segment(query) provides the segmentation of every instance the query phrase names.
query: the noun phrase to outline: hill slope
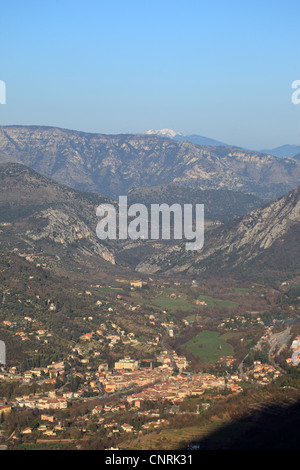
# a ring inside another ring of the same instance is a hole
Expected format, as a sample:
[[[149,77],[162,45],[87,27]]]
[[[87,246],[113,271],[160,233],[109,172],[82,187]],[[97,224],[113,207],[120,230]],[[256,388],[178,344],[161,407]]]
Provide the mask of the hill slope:
[[[151,257],[137,266],[137,271],[151,273],[157,272],[174,273],[178,272],[199,273],[203,271],[246,271],[252,269],[257,272],[264,272],[268,270],[280,271],[283,276],[285,271],[300,272],[300,186],[297,189],[264,207],[253,211],[241,219],[220,227],[208,233],[203,250],[199,251],[185,251],[184,246],[170,248],[156,256]]]
[[[19,164],[1,164],[0,169],[0,181],[1,185],[0,198],[0,228],[1,234],[0,249],[6,251],[13,251],[22,257],[27,258],[38,264],[44,264],[49,267],[58,266],[62,267],[71,266],[80,268],[91,263],[102,266],[107,262],[115,264],[115,259],[110,247],[100,242],[96,236],[95,228],[97,223],[96,212],[96,206],[108,200],[98,195],[80,192],[54,182],[40,175],[31,169]]]

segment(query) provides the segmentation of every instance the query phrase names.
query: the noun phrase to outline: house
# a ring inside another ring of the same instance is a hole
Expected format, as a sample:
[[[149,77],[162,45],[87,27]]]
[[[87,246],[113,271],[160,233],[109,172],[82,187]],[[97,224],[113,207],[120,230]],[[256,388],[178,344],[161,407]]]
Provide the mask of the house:
[[[59,372],[57,370],[53,369],[51,370],[49,370],[49,375],[51,379],[53,378],[57,378],[59,374]]]
[[[59,423],[58,424],[54,426],[54,430],[59,431],[63,431],[64,429],[64,427],[63,427],[61,422]]]
[[[23,436],[25,434],[31,434],[32,433],[32,429],[29,427],[28,427],[26,428],[22,431]]]
[[[50,436],[56,436],[56,433],[52,430],[45,430],[47,431],[43,432],[43,435]]]
[[[138,369],[138,361],[127,358],[124,358],[115,363],[115,364],[114,368],[118,370],[134,370]]]
[[[41,420],[43,421],[54,422],[55,418],[56,417],[52,416],[43,414],[41,416]]]
[[[123,423],[125,424],[121,424],[123,425],[121,426],[124,432],[129,433],[133,432],[134,429],[133,426],[130,425],[126,423]]]
[[[101,413],[102,409],[103,409],[103,405],[97,405],[92,411],[92,415],[93,415]]]
[[[40,424],[37,429],[39,432],[43,432],[47,431],[48,428],[47,425],[43,424]]]
[[[143,281],[141,280],[133,280],[135,281],[130,281],[130,286],[136,288],[142,288],[143,286]]]
[[[112,422],[104,424],[104,428],[110,428],[118,425],[118,423],[116,422]]]

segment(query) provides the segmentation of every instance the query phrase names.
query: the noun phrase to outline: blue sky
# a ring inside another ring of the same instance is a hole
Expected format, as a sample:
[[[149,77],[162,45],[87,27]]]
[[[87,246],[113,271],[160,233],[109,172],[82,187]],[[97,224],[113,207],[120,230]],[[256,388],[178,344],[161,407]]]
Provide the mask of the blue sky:
[[[300,144],[300,106],[291,104],[292,81],[300,79],[300,54],[299,1],[220,1],[118,0],[54,1],[12,0],[1,5],[0,28],[0,79],[5,81],[7,89],[7,104],[0,106],[0,124],[48,125],[99,133],[139,133],[150,129],[171,128],[186,134],[195,133],[240,146],[257,149],[289,144]]]

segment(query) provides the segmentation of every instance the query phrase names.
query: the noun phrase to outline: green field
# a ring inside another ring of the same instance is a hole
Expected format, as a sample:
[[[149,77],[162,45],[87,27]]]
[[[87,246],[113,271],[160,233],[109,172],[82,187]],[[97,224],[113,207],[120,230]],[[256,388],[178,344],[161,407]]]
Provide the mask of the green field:
[[[194,313],[201,312],[206,305],[202,305],[196,304],[194,299],[189,297],[186,293],[177,292],[170,288],[157,291],[153,291],[153,296],[149,297],[149,292],[145,292],[142,297],[140,292],[131,294],[133,299],[146,306],[155,306],[163,310],[190,312],[192,317]],[[222,306],[230,308],[234,307],[238,305],[236,302],[214,298],[206,295],[200,295],[197,300],[203,301],[209,306]],[[174,292],[177,296],[171,296]],[[191,322],[192,318],[190,318]]]
[[[209,296],[202,295],[198,297],[198,300],[203,301],[209,306],[213,306],[218,305],[228,307],[233,307],[238,305],[237,303],[232,301],[219,299],[214,298],[210,296]]]
[[[191,314],[185,317],[185,321],[186,320],[191,323],[196,322],[201,322],[201,318],[202,318],[200,314],[200,312],[196,312],[196,313]]]
[[[234,288],[234,291],[239,293],[242,294],[246,294],[252,291],[252,289],[248,288]]]
[[[102,287],[98,287],[98,290],[102,292],[111,292],[115,293],[118,292],[122,292],[123,290],[123,288],[121,287],[114,287],[104,286],[100,286]]]
[[[174,311],[178,310],[190,312],[199,312],[200,314],[201,309],[205,308],[205,305],[195,304],[193,300],[189,300],[187,294],[180,293],[175,297],[171,297],[171,293],[175,292],[170,289],[166,289],[164,292],[160,292],[158,296],[151,299],[151,301],[147,299],[140,299],[141,302],[149,304],[149,303],[162,309]],[[231,308],[239,305],[235,302],[227,300],[217,299],[210,296],[200,295],[197,300],[203,301],[209,306],[222,306]]]
[[[137,450],[153,450],[157,449],[161,450],[178,449],[190,442],[194,440],[201,440],[206,436],[219,430],[225,423],[219,419],[214,420],[216,421],[200,426],[189,426],[178,429],[168,428],[142,435],[133,440],[131,439],[121,444],[121,450],[126,450],[130,449]]]
[[[233,347],[226,341],[227,337],[224,335],[220,336],[218,332],[212,331],[203,331],[183,345],[189,351],[193,354],[197,355],[202,362],[207,363],[214,363],[222,356],[234,355]]]
[[[186,299],[186,296],[182,293],[181,297],[173,298],[167,295],[161,295],[153,300],[152,299],[152,304],[157,306],[161,308],[161,309],[172,310],[177,310],[188,311],[192,310],[199,309],[199,306],[194,304]]]

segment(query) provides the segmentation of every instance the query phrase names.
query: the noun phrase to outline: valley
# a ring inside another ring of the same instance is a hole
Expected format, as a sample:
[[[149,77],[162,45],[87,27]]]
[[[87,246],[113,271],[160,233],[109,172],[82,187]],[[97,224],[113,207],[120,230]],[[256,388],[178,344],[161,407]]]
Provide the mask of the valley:
[[[30,1],[1,3],[0,150],[0,450],[8,451],[8,459],[34,460],[31,451],[48,451],[50,464],[56,454],[50,451],[68,451],[68,457],[84,461],[92,450],[100,467],[116,465],[138,470],[154,465],[202,467],[204,458],[240,463],[254,451],[266,451],[266,458],[285,449],[285,464],[294,449],[299,451],[300,403],[300,86],[299,65],[296,46],[299,42],[300,2],[229,2],[136,1],[40,2]],[[252,453],[254,466],[260,461],[261,453]]]
[[[275,387],[281,395],[284,378],[290,375],[291,342],[299,336],[298,314],[299,302],[293,293],[300,279],[291,279],[282,284],[262,285],[230,279],[179,278],[172,280],[159,276],[139,279],[132,273],[120,278],[119,273],[107,272],[105,278],[94,273],[87,282],[82,274],[72,273],[69,278],[56,276],[50,270],[12,253],[2,254],[0,281],[2,295],[0,315],[0,334],[7,346],[8,365],[1,367],[1,392],[5,437],[15,433],[6,443],[10,448],[39,449],[64,448],[146,448],[151,445],[163,448],[163,437],[169,435],[175,449],[223,428],[234,408],[230,404],[235,395],[234,403],[246,394],[245,412],[251,409],[253,393],[263,393],[262,397]],[[271,357],[267,354],[265,337],[271,332],[284,330],[289,322],[293,325],[286,345],[279,352],[272,346]],[[181,421],[184,430],[180,439],[176,438],[176,429]],[[292,404],[295,398],[293,392],[284,394]],[[243,359],[244,364],[241,376],[239,366]],[[221,402],[223,412],[218,415]],[[17,431],[14,423],[18,419]]]
[[[278,189],[251,194],[208,184],[194,185],[192,177],[188,186],[166,183],[132,188],[124,181],[130,204],[137,202],[145,204],[202,203],[206,206],[205,245],[201,252],[186,252],[178,240],[99,240],[96,235],[96,208],[104,202],[118,207],[112,188],[101,184],[105,196],[83,190],[86,186],[72,180],[73,187],[61,184],[22,163],[2,161],[0,165],[0,339],[5,342],[7,363],[0,366],[0,392],[1,442],[9,449],[188,449],[194,446],[231,448],[235,442],[237,429],[241,447],[246,446],[248,433],[255,424],[254,409],[268,414],[270,403],[281,413],[282,402],[292,409],[297,403],[300,376],[292,358],[300,346],[299,201],[299,187],[273,200]],[[60,180],[58,166],[47,173]],[[226,438],[218,439],[225,429],[232,426]],[[35,143],[37,129],[33,129],[31,137]]]

